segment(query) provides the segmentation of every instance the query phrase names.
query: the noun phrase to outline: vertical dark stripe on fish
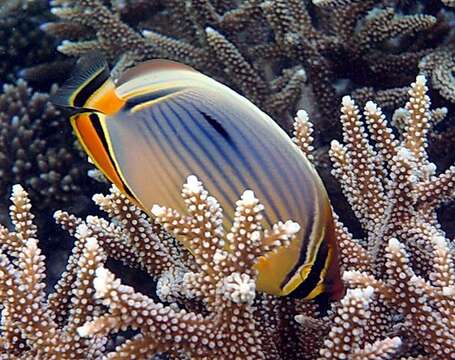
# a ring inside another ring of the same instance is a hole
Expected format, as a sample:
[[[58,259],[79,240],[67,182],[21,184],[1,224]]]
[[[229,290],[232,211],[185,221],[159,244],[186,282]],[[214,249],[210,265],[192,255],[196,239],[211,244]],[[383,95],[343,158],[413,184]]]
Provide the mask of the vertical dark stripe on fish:
[[[305,232],[301,235],[302,237],[299,256],[298,260],[292,269],[290,269],[287,275],[280,284],[280,288],[283,289],[287,284],[290,280],[302,266],[306,264],[306,259],[308,252],[308,245],[311,240],[311,237],[315,219],[314,218],[314,212],[310,213],[312,214],[308,214],[308,221],[305,227],[304,226]]]
[[[153,138],[158,145],[164,156],[176,173],[178,178],[180,178],[181,183],[175,183],[168,169],[168,164],[163,164],[162,168],[167,178],[167,182],[172,184],[176,191],[171,191],[171,197],[176,204],[180,204],[181,198],[179,192],[185,180],[184,172],[182,172],[185,162],[183,162],[178,147],[173,144],[172,143],[167,130],[161,126],[159,119],[160,117],[164,120],[163,124],[169,125],[169,121],[159,109],[158,110],[158,105],[142,110],[146,116],[147,114],[153,121],[154,128],[151,127],[150,121],[144,120],[143,123],[149,133],[151,133]],[[169,153],[172,152],[176,155],[180,162],[180,164],[176,164]],[[150,144],[150,138],[145,140]]]

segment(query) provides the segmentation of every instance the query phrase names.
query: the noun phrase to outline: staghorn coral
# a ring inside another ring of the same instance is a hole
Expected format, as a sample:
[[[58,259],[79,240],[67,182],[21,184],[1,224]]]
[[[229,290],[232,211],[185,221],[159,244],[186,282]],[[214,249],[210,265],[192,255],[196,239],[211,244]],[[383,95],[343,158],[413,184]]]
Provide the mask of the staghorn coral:
[[[342,117],[345,145],[332,142],[331,156],[335,165],[334,174],[342,184],[344,192],[353,209],[367,233],[367,249],[375,251],[375,255],[381,255],[386,242],[377,240],[378,234],[383,238],[410,238],[408,246],[422,250],[418,253],[419,259],[414,260],[421,274],[427,273],[425,266],[429,261],[424,249],[429,244],[421,241],[419,231],[432,235],[440,233],[440,228],[437,223],[435,209],[451,198],[454,185],[453,178],[454,166],[436,177],[436,166],[429,161],[426,151],[428,131],[431,119],[430,100],[426,93],[426,79],[420,75],[410,89],[410,98],[406,105],[404,132],[399,140],[389,127],[380,108],[371,101],[366,104],[364,113],[371,138],[376,144],[376,149],[369,144],[367,133],[361,121],[358,108],[349,97],[343,98]],[[381,256],[376,261],[377,270],[381,271]]]
[[[237,203],[236,217],[228,234],[224,233],[222,210],[217,201],[206,192],[196,177],[190,175],[181,193],[188,211],[184,214],[156,205],[151,209],[155,219],[150,219],[114,187],[108,196],[95,195],[93,199],[109,216],[110,221],[92,215],[83,220],[60,210],[54,214],[56,221],[76,239],[66,270],[50,295],[44,295],[44,263],[38,247],[30,202],[20,186],[13,187],[11,219],[16,231],[1,228],[0,297],[3,303],[1,349],[8,358],[46,357],[69,358],[77,353],[78,358],[147,359],[164,352],[173,358],[218,359],[244,358],[259,359],[450,359],[455,357],[454,313],[455,275],[452,245],[437,222],[435,209],[452,197],[455,185],[453,167],[438,175],[426,152],[426,141],[432,116],[439,117],[439,111],[431,111],[425,78],[419,75],[409,91],[409,99],[401,116],[403,132],[398,137],[389,126],[380,108],[373,101],[365,104],[364,120],[351,97],[343,98],[341,119],[344,135],[343,144],[332,142],[331,157],[335,164],[334,173],[341,183],[345,194],[362,226],[365,236],[358,240],[336,219],[336,232],[339,240],[345,280],[350,288],[342,300],[323,312],[315,303],[286,298],[276,298],[256,292],[254,263],[276,247],[285,246],[300,227],[291,221],[276,224],[271,230],[263,232],[261,226],[262,206],[251,191],[246,190]],[[141,269],[157,282],[156,296],[147,296],[126,285],[106,265],[106,258],[117,259],[129,266]],[[305,110],[296,115],[294,141],[306,154],[312,155],[312,126]],[[108,343],[115,334],[128,329],[137,331],[119,344]]]
[[[290,222],[278,224],[269,232],[261,236],[260,224],[262,207],[251,191],[246,191],[237,204],[236,216],[230,233],[224,237],[222,227],[222,212],[216,200],[210,197],[195,177],[189,177],[183,189],[182,195],[187,206],[189,215],[185,218],[173,210],[157,206],[152,210],[163,227],[173,233],[182,235],[193,251],[194,271],[186,271],[181,280],[182,294],[189,299],[195,297],[203,302],[208,315],[203,315],[177,308],[165,307],[125,286],[108,271],[100,268],[97,273],[97,279],[94,284],[96,291],[95,296],[102,299],[104,304],[109,307],[109,313],[93,320],[79,329],[81,335],[101,335],[130,326],[141,329],[141,334],[116,349],[108,358],[129,358],[138,351],[143,350],[142,357],[150,356],[159,351],[184,352],[192,357],[204,359],[217,358],[234,358],[240,356],[249,359],[266,358],[264,346],[265,341],[260,326],[254,318],[254,308],[252,304],[255,297],[255,272],[252,267],[259,257],[288,242],[299,229],[297,224]],[[118,322],[117,314],[123,313],[130,308],[132,303],[137,313]],[[228,245],[227,251],[224,246],[226,240]],[[158,293],[166,294],[161,288]],[[175,291],[171,283],[169,289]],[[155,318],[154,314],[162,315]]]
[[[440,93],[443,98],[453,103],[455,100],[455,82],[453,78],[453,70],[455,66],[453,59],[454,53],[454,49],[450,48],[444,48],[427,55],[421,59],[419,66],[421,73],[425,74],[430,80],[431,78],[432,87]]]
[[[5,228],[0,229],[1,247],[13,260],[2,254],[1,269],[1,299],[3,303],[1,348],[3,353],[20,358],[44,357],[51,359],[81,358],[92,359],[99,357],[105,348],[107,334],[130,327],[140,329],[141,333],[128,340],[108,354],[106,358],[146,358],[165,351],[175,355],[185,353],[197,358],[215,358],[226,359],[240,356],[253,359],[266,358],[266,349],[278,356],[278,350],[267,341],[272,330],[261,326],[261,322],[270,321],[268,311],[258,312],[254,303],[272,307],[275,300],[263,298],[256,294],[254,278],[257,272],[251,268],[257,259],[277,247],[286,245],[300,227],[291,221],[276,224],[270,231],[262,233],[260,224],[262,207],[251,191],[246,191],[237,204],[236,219],[229,234],[224,235],[221,223],[222,212],[216,200],[210,197],[195,177],[190,177],[182,192],[190,213],[186,219],[174,211],[156,206],[154,210],[163,226],[175,233],[184,233],[195,254],[190,257],[155,223],[150,223],[144,214],[115,189],[107,196],[96,195],[94,200],[113,217],[111,223],[96,217],[88,217],[85,222],[65,212],[56,212],[55,219],[77,239],[67,269],[51,294],[46,298],[44,291],[44,260],[37,246],[36,234],[30,202],[25,191],[19,186],[13,187],[11,219],[17,231],[11,233]],[[166,306],[121,284],[110,271],[103,266],[106,254],[119,259],[130,265],[142,268],[158,281],[158,294],[163,300],[182,299],[194,307],[200,301],[199,312],[185,310],[185,303]],[[230,246],[225,249],[224,240]]]
[[[56,221],[77,239],[66,270],[50,295],[44,295],[44,258],[38,249],[30,202],[25,191],[19,186],[13,187],[11,217],[15,232],[0,228],[1,258],[0,297],[4,306],[2,314],[2,332],[0,352],[9,358],[84,359],[145,359],[165,351],[180,359],[184,353],[199,359],[229,359],[237,357],[248,359],[313,359],[328,329],[314,318],[319,313],[314,305],[291,299],[279,299],[256,293],[252,265],[262,255],[290,241],[299,228],[294,222],[279,223],[270,231],[260,234],[261,206],[250,190],[246,191],[237,204],[236,218],[229,234],[222,236],[221,211],[216,201],[208,195],[196,178],[190,177],[182,192],[191,215],[184,220],[176,211],[155,206],[154,211],[166,229],[184,235],[194,251],[194,258],[177,244],[156,222],[150,223],[146,216],[114,188],[109,196],[95,195],[94,201],[111,216],[112,222],[90,216],[84,221],[60,210],[55,215]],[[167,306],[124,285],[104,265],[106,255],[120,260],[131,266],[143,268],[152,278],[158,279],[157,295]],[[128,328],[139,329],[139,333],[113,349],[107,342],[109,333]],[[391,350],[382,350],[364,348],[372,353],[385,355]],[[308,316],[294,320],[297,312],[305,312]],[[289,339],[294,339],[298,343],[290,346]],[[397,344],[395,339],[388,349]]]
[[[30,193],[33,200],[43,209],[48,208],[51,204],[60,203],[65,206],[85,193],[93,184],[85,175],[89,167],[81,153],[74,148],[71,131],[67,120],[49,101],[49,95],[45,93],[35,92],[21,79],[14,85],[3,85],[3,91],[0,95],[0,196],[5,197],[14,183],[22,183]],[[6,215],[6,204],[2,203],[0,212],[2,216]]]
[[[455,189],[455,175],[453,166],[436,176],[436,166],[429,161],[426,151],[427,137],[432,115],[439,113],[430,111],[430,99],[427,95],[426,79],[420,75],[411,87],[404,114],[404,128],[400,138],[396,136],[379,107],[371,101],[366,103],[362,120],[359,109],[350,97],[343,98],[341,122],[343,126],[344,144],[333,141],[330,154],[334,165],[333,173],[340,182],[344,193],[361,225],[365,235],[363,239],[357,239],[337,220],[337,233],[340,243],[344,273],[343,277],[348,286],[355,289],[349,291],[338,308],[333,327],[320,352],[321,356],[340,359],[347,358],[361,359],[367,358],[368,350],[382,348],[387,355],[379,358],[392,358],[421,355],[441,359],[455,359],[454,304],[454,265],[450,242],[446,239],[436,217],[436,209],[452,197]],[[348,321],[344,313],[356,313],[356,317]],[[359,329],[347,335],[342,334],[353,327]],[[347,320],[349,325],[342,324]]]
[[[81,227],[76,235],[75,249],[80,249],[80,255],[74,264],[76,274],[70,294],[73,299],[70,303],[66,297],[46,297],[44,290],[46,286],[44,258],[38,246],[37,230],[33,223],[33,216],[30,212],[31,205],[27,193],[17,184],[12,191],[11,219],[16,231],[10,232],[4,227],[0,228],[1,247],[0,264],[0,298],[3,306],[2,313],[2,326],[0,354],[2,359],[66,359],[97,358],[103,350],[107,339],[86,339],[78,336],[77,330],[81,323],[91,319],[97,312],[93,299],[93,282],[97,265],[102,261],[103,255],[95,239],[90,237]],[[63,314],[58,311],[63,306],[68,308],[64,323],[62,320]]]

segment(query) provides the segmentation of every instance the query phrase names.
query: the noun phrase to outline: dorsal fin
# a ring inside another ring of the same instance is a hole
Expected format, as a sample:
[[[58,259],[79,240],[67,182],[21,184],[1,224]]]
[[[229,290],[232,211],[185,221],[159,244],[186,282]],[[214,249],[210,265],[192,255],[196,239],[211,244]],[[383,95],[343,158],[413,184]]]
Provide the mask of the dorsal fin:
[[[104,58],[99,53],[91,53],[80,58],[77,62],[74,71],[69,79],[62,85],[54,96],[52,96],[51,101],[56,105],[69,108],[83,110],[90,96],[98,90],[110,77],[108,65]]]
[[[191,67],[184,64],[169,60],[163,59],[152,59],[139,64],[125,71],[120,77],[116,83],[117,88],[118,87],[133,79],[153,72],[167,70],[179,70],[196,71]]]

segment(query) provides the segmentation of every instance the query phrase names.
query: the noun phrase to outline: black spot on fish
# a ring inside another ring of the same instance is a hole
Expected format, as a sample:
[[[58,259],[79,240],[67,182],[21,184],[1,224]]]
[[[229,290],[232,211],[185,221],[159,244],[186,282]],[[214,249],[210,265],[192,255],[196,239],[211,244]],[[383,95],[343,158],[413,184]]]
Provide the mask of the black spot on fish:
[[[208,123],[220,134],[223,138],[229,142],[231,142],[231,138],[227,131],[226,130],[219,121],[208,114],[202,111],[200,111],[201,114]]]

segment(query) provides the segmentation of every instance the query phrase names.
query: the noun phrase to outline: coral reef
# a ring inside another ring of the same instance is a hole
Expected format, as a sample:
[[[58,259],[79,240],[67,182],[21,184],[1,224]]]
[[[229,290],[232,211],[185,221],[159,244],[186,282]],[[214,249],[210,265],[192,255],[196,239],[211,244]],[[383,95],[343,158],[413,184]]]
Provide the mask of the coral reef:
[[[91,319],[97,310],[93,298],[93,283],[96,268],[102,259],[97,242],[82,232],[78,233],[75,248],[80,250],[80,255],[75,262],[68,265],[76,268],[74,281],[70,292],[64,295],[74,295],[69,304],[70,297],[59,297],[58,291],[47,298],[45,294],[45,272],[44,257],[41,253],[36,236],[37,229],[33,222],[33,216],[30,212],[31,205],[27,194],[20,185],[13,186],[12,196],[11,219],[16,231],[8,232],[5,227],[0,228],[2,247],[12,258],[11,260],[2,252],[0,262],[0,271],[1,275],[0,296],[3,305],[2,318],[1,357],[7,359],[34,359],[38,358],[55,359],[93,359],[99,356],[104,348],[105,339],[86,339],[78,336],[77,330],[81,323]],[[66,314],[62,308],[69,308]]]
[[[344,135],[343,144],[333,141],[330,155],[335,165],[333,170],[364,231],[365,237],[356,239],[337,218],[336,227],[345,281],[349,288],[341,301],[331,304],[328,309],[298,299],[278,298],[256,292],[254,264],[276,248],[287,245],[300,226],[289,220],[263,232],[261,222],[263,207],[252,191],[246,190],[238,201],[234,222],[228,234],[223,229],[223,212],[216,199],[210,196],[195,176],[189,176],[181,194],[188,210],[184,214],[157,204],[152,209],[153,219],[149,218],[116,189],[112,188],[109,195],[94,195],[93,200],[109,216],[110,220],[92,216],[82,219],[63,211],[55,212],[55,220],[76,239],[66,270],[50,295],[44,293],[44,260],[39,249],[28,194],[18,185],[13,187],[10,215],[14,230],[0,229],[0,299],[3,305],[0,352],[9,358],[147,359],[163,353],[175,359],[373,359],[453,359],[455,355],[454,309],[455,305],[455,271],[452,246],[437,221],[435,209],[451,198],[455,189],[454,166],[437,175],[436,166],[429,161],[426,151],[429,128],[440,112],[430,109],[425,77],[419,76],[409,89],[409,99],[402,114],[402,132],[396,136],[377,103],[366,102],[363,120],[354,101],[349,96],[343,97],[341,121]],[[146,295],[125,284],[105,263],[108,258],[116,259],[149,275],[157,284],[155,294]],[[306,111],[298,111],[295,121],[294,142],[308,155],[312,154],[312,126]],[[133,330],[124,341],[118,336],[129,329]]]
[[[12,192],[10,209],[6,201],[0,201],[0,221],[12,228],[0,227],[0,290],[1,314],[0,359],[147,359],[155,356],[176,359],[388,359],[455,359],[455,285],[453,204],[447,204],[455,191],[454,144],[454,1],[358,0],[111,0],[34,0],[0,0],[0,111],[0,195],[3,200]],[[271,115],[287,131],[295,114],[294,141],[322,172],[337,215],[336,225],[347,292],[340,302],[325,304],[270,296],[256,292],[254,263],[278,246],[285,246],[299,227],[290,220],[263,232],[260,221],[262,206],[250,190],[238,195],[236,220],[227,234],[220,226],[223,211],[195,177],[189,177],[181,192],[189,210],[184,214],[155,205],[152,220],[113,187],[108,195],[94,195],[93,200],[109,219],[96,216],[81,217],[92,211],[88,197],[102,188],[86,176],[91,167],[76,146],[67,119],[49,101],[49,96],[74,64],[73,58],[94,50],[101,51],[113,66],[114,77],[135,63],[152,58],[166,58],[186,63],[235,89]],[[56,211],[55,220],[75,242],[64,273],[48,295],[63,255],[52,247],[56,231],[43,220],[51,209],[70,207],[72,212]],[[141,292],[111,261],[122,263],[150,280],[153,290]],[[31,202],[38,216],[32,215]]]
[[[454,51],[455,50],[447,47],[431,53],[422,58],[419,64],[420,71],[431,79],[432,87],[440,93],[443,98],[453,103],[455,99],[455,84],[452,73],[452,70],[455,64],[453,60]]]
[[[35,92],[22,80],[18,80],[15,85],[3,85],[3,91],[0,95],[0,196],[5,199],[14,183],[20,183],[27,189],[40,210],[54,206],[59,203],[63,206],[76,202],[79,197],[90,196],[89,189],[94,184],[86,175],[89,166],[84,155],[74,147],[74,141],[68,121],[49,101],[49,95],[45,93]],[[3,203],[0,206],[0,214],[4,217],[7,213],[7,204]]]
[[[339,189],[329,175],[331,166],[326,154],[330,140],[339,137],[338,106],[342,96],[349,93],[362,105],[372,97],[386,112],[404,104],[408,85],[418,73],[425,74],[432,86],[434,103],[450,105],[455,97],[452,90],[453,12],[448,1],[429,1],[373,0],[363,1],[302,0],[188,1],[137,0],[104,2],[99,0],[39,1],[7,1],[0,20],[0,33],[9,51],[2,52],[4,80],[15,81],[17,75],[24,77],[34,86],[43,86],[62,79],[72,66],[71,56],[76,57],[93,50],[103,52],[114,66],[113,74],[117,75],[136,62],[158,57],[184,62],[233,87],[271,115],[286,131],[291,128],[292,116],[300,106],[306,108],[315,124],[315,160],[336,206],[342,211]],[[430,152],[433,161],[441,167],[454,161],[452,147],[454,130],[451,112],[430,137],[435,150]],[[58,51],[71,57],[58,56],[55,48],[60,40]]]
[[[74,61],[57,52],[56,47],[56,40],[42,31],[43,24],[54,18],[49,9],[49,2],[44,0],[29,1],[17,0],[0,1],[0,186],[0,197],[6,198],[13,184],[20,183],[27,189],[35,205],[44,214],[40,219],[48,216],[51,208],[73,205],[74,211],[78,212],[88,204],[91,194],[96,191],[97,186],[85,175],[90,167],[86,161],[86,157],[74,144],[74,140],[66,115],[49,102],[50,94],[56,89],[52,82],[64,80]],[[8,206],[3,201],[0,205],[0,219],[5,222]],[[24,76],[28,81],[23,81]]]
[[[4,308],[2,315],[2,353],[19,358],[97,358],[105,348],[107,334],[128,328],[141,329],[140,333],[108,354],[107,358],[125,359],[150,357],[156,353],[167,352],[176,355],[186,353],[197,358],[229,358],[240,356],[250,359],[266,358],[266,349],[279,356],[274,344],[269,343],[270,334],[264,321],[270,321],[268,311],[258,314],[253,303],[256,299],[253,264],[262,255],[288,243],[299,229],[298,225],[290,221],[277,224],[271,231],[262,233],[260,224],[262,207],[251,191],[246,191],[237,204],[236,220],[229,234],[224,235],[221,224],[222,212],[216,200],[209,196],[196,178],[190,176],[182,194],[186,200],[190,215],[186,220],[174,211],[158,207],[153,209],[168,230],[185,233],[195,253],[191,257],[154,223],[149,223],[145,215],[114,188],[109,196],[96,195],[93,199],[112,216],[112,223],[98,217],[88,217],[85,222],[67,213],[57,212],[54,218],[76,237],[76,242],[66,270],[53,293],[46,298],[44,291],[44,261],[37,244],[36,232],[26,192],[19,186],[13,187],[11,217],[16,230],[12,233],[2,227],[0,234],[2,248],[13,260],[2,254],[1,264],[1,298]],[[157,295],[164,301],[173,303],[166,306],[121,284],[110,271],[103,267],[106,253],[130,265],[142,268],[158,281]],[[275,300],[261,300],[272,307]],[[229,250],[225,250],[224,239],[229,242]],[[183,304],[177,305],[176,299],[183,299]]]

